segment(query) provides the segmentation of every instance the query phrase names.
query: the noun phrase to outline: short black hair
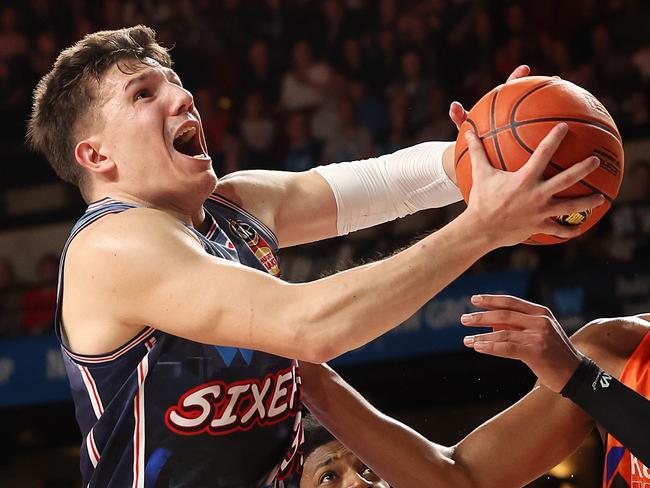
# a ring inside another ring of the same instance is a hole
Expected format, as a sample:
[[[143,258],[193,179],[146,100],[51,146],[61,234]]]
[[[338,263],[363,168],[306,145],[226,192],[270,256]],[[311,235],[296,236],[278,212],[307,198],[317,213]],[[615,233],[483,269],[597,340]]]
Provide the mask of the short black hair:
[[[319,423],[313,415],[308,413],[303,417],[304,442],[302,448],[303,456],[303,460],[306,460],[317,448],[337,439],[324,427]]]

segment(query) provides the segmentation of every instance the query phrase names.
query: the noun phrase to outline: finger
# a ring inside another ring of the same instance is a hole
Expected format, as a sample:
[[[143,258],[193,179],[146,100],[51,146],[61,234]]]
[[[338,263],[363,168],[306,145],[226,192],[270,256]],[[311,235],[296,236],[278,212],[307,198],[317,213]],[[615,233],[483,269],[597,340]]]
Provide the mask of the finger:
[[[532,329],[537,330],[548,326],[550,318],[543,314],[532,314],[528,313],[502,309],[496,309],[465,314],[461,315],[461,323],[466,326],[477,327],[490,327],[494,324],[500,327],[510,329],[514,328],[525,329]]]
[[[574,185],[590,174],[600,166],[600,161],[598,157],[591,156],[575,164],[546,180],[541,187],[543,192],[549,195],[553,195]]]
[[[471,346],[475,351],[484,354],[500,357],[514,359],[518,359],[522,358],[525,351],[525,345],[508,342],[475,341]]]
[[[483,174],[492,167],[490,164],[482,143],[476,134],[470,130],[465,131],[465,136],[467,143],[470,156],[472,171],[473,175]]]
[[[508,83],[515,80],[529,75],[530,73],[530,68],[526,65],[520,65],[511,73],[506,82],[507,83]]]
[[[569,239],[580,236],[584,231],[582,225],[569,225],[561,224],[551,218],[547,218],[539,227],[537,233],[546,234],[560,238]]]
[[[588,211],[601,205],[606,201],[603,195],[599,194],[596,194],[583,197],[567,198],[554,198],[549,206],[547,211],[549,215],[554,217]]]
[[[552,128],[542,140],[531,156],[526,164],[519,170],[536,179],[540,178],[552,157],[568,132],[568,125],[565,123],[559,123]]]
[[[504,329],[502,330],[480,334],[464,336],[463,341],[465,345],[472,345],[476,342],[517,342],[521,343],[525,342],[521,337],[522,331],[513,331]]]
[[[451,103],[449,111],[449,116],[456,126],[459,131],[463,123],[467,118],[467,113],[463,107],[459,102],[455,101]]]
[[[471,303],[476,306],[486,309],[505,309],[533,315],[546,315],[550,313],[549,309],[541,305],[510,295],[479,294],[471,297]]]

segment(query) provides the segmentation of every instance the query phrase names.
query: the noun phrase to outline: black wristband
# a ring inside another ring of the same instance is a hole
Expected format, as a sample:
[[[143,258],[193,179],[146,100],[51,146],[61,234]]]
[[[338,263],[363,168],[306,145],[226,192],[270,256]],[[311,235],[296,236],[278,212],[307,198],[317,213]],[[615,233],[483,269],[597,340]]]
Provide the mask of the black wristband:
[[[647,466],[650,466],[650,401],[602,370],[596,363],[585,357],[563,389],[561,395],[573,401],[628,449],[635,456]]]

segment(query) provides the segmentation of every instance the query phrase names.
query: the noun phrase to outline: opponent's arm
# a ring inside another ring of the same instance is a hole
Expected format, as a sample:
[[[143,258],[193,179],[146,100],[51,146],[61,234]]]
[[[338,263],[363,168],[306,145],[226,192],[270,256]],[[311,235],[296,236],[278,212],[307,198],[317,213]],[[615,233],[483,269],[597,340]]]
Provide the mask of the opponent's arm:
[[[397,488],[435,485],[443,487],[495,487],[505,488],[522,486],[541,475],[571,453],[594,427],[594,422],[571,401],[540,385],[513,406],[480,426],[453,448],[448,448],[431,443],[407,427],[387,417],[376,410],[327,366],[301,363],[304,401],[323,424],[375,471]],[[614,323],[601,321],[588,325],[575,335],[573,340],[578,348],[607,368],[611,375],[618,376],[624,363],[648,329],[647,322],[638,319]],[[489,300],[484,296],[482,306],[488,306]],[[498,322],[507,322],[500,315]]]
[[[543,387],[539,386],[514,405],[477,428],[457,445],[450,448],[432,443],[411,429],[375,409],[327,366],[300,363],[304,402],[320,422],[384,479],[396,488],[419,488],[423,486],[494,488],[520,487],[535,479],[570,454],[594,427],[593,422],[571,402]]]
[[[563,396],[571,400],[581,408],[647,466],[650,465],[650,443],[648,442],[649,432],[644,426],[650,425],[650,401],[601,369],[597,364],[583,356],[577,369],[561,392]]]
[[[300,362],[302,382],[303,401],[320,423],[394,488],[421,488],[425,486],[452,487],[470,487],[468,473],[458,467],[452,458],[453,450],[431,442],[409,427],[382,413],[367,401],[326,364],[315,364]]]
[[[521,360],[530,367],[544,385],[574,402],[646,464],[650,463],[650,446],[647,432],[638,426],[650,425],[650,401],[626,386],[589,359],[577,351],[550,310],[545,307],[514,297],[497,295],[477,295],[472,298],[472,303],[490,311],[464,315],[461,321],[468,326],[493,326],[496,331],[465,337],[465,344],[481,353]],[[634,327],[642,332],[649,329],[639,317],[620,320],[613,320],[591,324],[580,331],[575,340],[584,343],[586,335],[591,348],[597,345],[606,350],[605,355],[621,357],[620,362],[624,362],[638,342],[628,329],[631,323],[637,323]],[[613,335],[617,338],[615,342],[607,338]]]

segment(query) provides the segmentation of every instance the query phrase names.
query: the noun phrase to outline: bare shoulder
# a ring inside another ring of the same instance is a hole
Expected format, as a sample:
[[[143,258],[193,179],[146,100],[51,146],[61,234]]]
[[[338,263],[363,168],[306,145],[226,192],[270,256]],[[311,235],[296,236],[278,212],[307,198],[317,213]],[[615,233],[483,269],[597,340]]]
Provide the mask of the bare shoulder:
[[[162,211],[148,208],[135,208],[120,213],[108,215],[91,224],[80,232],[72,241],[66,255],[64,274],[67,286],[107,286],[112,288],[115,280],[125,284],[124,276],[134,279],[137,275],[151,274],[151,268],[158,266],[160,262],[169,262],[174,259],[182,259],[187,253],[201,250],[201,245],[191,230],[173,216]]]
[[[237,205],[248,210],[245,206],[245,197],[249,191],[250,187],[255,185],[255,178],[251,176],[250,171],[238,171],[219,178],[217,185],[214,192],[216,194],[224,197],[231,201]]]
[[[586,325],[574,334],[571,339],[574,344],[581,352],[589,357],[605,369],[619,376],[623,366],[645,336],[650,330],[650,313],[634,316],[597,319]]]
[[[148,208],[135,208],[126,211],[106,216],[91,224],[78,234],[72,242],[68,251],[68,258],[72,259],[79,258],[83,260],[86,257],[93,258],[108,252],[114,255],[120,251],[133,248],[137,249],[154,243],[161,244],[182,236],[196,240],[191,231],[172,215],[160,210]]]
[[[275,216],[278,203],[282,196],[285,188],[294,174],[279,171],[257,170],[246,170],[229,174],[219,179],[215,193],[226,198],[259,219],[275,231]]]
[[[282,194],[279,190],[283,189],[302,173],[294,173],[281,171],[259,170],[245,170],[229,174],[219,179],[215,193],[224,197],[259,218],[259,214],[269,208],[274,199]]]

